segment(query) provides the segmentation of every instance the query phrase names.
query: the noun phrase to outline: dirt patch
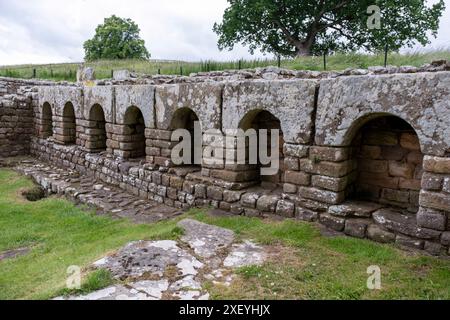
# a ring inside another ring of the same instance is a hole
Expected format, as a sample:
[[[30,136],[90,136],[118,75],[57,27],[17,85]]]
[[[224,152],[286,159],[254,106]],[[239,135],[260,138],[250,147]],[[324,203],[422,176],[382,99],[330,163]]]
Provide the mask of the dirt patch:
[[[31,249],[27,247],[23,248],[20,248],[7,251],[3,252],[0,253],[0,261],[2,261],[8,259],[13,259],[18,257],[23,256],[27,254],[31,251]]]
[[[31,202],[35,202],[44,199],[46,196],[45,190],[38,186],[36,186],[29,189],[22,191],[22,196],[26,199]]]

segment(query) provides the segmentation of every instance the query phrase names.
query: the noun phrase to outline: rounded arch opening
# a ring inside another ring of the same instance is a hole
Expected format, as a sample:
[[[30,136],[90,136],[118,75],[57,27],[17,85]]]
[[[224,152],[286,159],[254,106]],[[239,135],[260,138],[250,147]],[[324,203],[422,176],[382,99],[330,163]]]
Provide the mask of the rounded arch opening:
[[[134,106],[130,106],[127,110],[124,117],[124,125],[127,127],[126,132],[127,133],[123,140],[127,140],[127,142],[123,142],[121,148],[125,151],[129,152],[129,158],[140,158],[145,156],[146,154],[145,150],[146,146],[145,129],[145,121],[142,113],[140,109]]]
[[[176,110],[172,118],[169,129],[173,131],[181,129],[187,130],[190,135],[190,152],[191,156],[190,163],[185,163],[180,166],[186,167],[190,167],[194,170],[201,171],[201,165],[195,163],[195,145],[199,141],[195,141],[195,124],[196,122],[200,123],[199,117],[197,115],[192,109],[188,108],[183,108]],[[180,156],[182,157],[183,153],[181,152]]]
[[[257,164],[248,168],[256,173],[255,177],[262,187],[273,188],[281,187],[284,182],[284,157],[283,153],[284,143],[284,137],[280,120],[269,111],[256,109],[258,110],[253,110],[247,113],[240,122],[239,128],[245,131],[252,129],[256,130],[257,136],[256,138],[258,147]],[[270,167],[270,164],[262,164],[260,154],[261,142],[261,138],[259,134],[259,130],[267,130],[267,139],[266,144],[267,148],[266,155],[272,157],[276,157],[276,155],[272,155],[272,136],[276,132],[272,130],[278,130],[278,149],[276,150],[278,153],[279,168],[275,174],[271,175],[262,175],[262,169],[265,168]],[[249,160],[249,150],[250,141],[246,143],[246,152],[247,164]]]
[[[43,105],[42,109],[41,120],[41,134],[43,138],[48,138],[53,136],[53,115],[51,105],[47,102],[46,101]]]
[[[63,131],[64,143],[69,144],[74,144],[76,141],[76,120],[74,107],[72,103],[71,102],[67,102],[64,107],[63,112],[62,127]]]
[[[100,152],[106,150],[106,139],[107,141],[105,115],[103,109],[99,104],[95,104],[91,109],[89,113],[89,118],[88,127],[86,132],[88,136],[87,147],[91,152]]]
[[[424,156],[421,151],[419,139],[413,127],[404,120],[396,116],[390,115],[375,115],[367,118],[355,131],[351,140],[351,153],[354,160],[356,170],[352,173],[347,190],[348,196],[353,199],[374,202],[417,213],[419,205],[419,196],[423,171],[423,160]]]

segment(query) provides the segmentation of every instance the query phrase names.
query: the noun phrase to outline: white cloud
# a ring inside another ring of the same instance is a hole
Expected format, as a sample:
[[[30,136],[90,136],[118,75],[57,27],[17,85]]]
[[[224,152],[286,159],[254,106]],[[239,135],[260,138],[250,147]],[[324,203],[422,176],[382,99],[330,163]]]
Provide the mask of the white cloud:
[[[141,27],[141,34],[154,59],[203,60],[207,59],[226,60],[252,57],[245,48],[238,46],[231,52],[227,51],[220,52],[217,48],[217,36],[212,30],[213,23],[220,21],[223,13],[228,4],[226,0],[170,0],[166,1],[154,0],[73,0],[69,1],[47,0],[30,1],[26,0],[0,0],[0,65],[35,63],[78,62],[83,59],[83,42],[93,36],[96,26],[102,22],[104,18],[113,14],[133,19]],[[438,38],[429,47],[436,48],[447,47],[450,42],[450,35],[446,31],[450,25],[450,0],[446,0],[448,8],[442,21]],[[259,52],[255,57],[264,57]]]

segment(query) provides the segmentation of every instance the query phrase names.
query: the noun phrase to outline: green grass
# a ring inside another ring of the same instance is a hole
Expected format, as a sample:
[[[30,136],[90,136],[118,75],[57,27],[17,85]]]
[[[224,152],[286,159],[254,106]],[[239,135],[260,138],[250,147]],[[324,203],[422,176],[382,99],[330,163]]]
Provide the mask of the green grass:
[[[230,287],[219,287],[207,282],[206,286],[214,299],[442,299],[450,299],[450,260],[422,256],[404,252],[392,246],[346,237],[324,238],[317,227],[312,224],[288,220],[280,222],[266,221],[257,218],[235,217],[213,217],[206,214],[204,210],[192,209],[187,216],[207,223],[234,230],[239,240],[250,239],[268,246],[271,256],[263,266],[238,269],[238,276]],[[20,195],[23,190],[33,187],[33,182],[10,170],[0,169],[0,252],[17,248],[30,247],[32,251],[25,256],[0,261],[0,299],[45,299],[64,294],[84,294],[110,285],[112,281],[110,273],[102,269],[88,274],[88,266],[98,259],[118,249],[130,241],[150,239],[176,239],[183,233],[175,224],[181,218],[152,225],[134,225],[126,221],[96,216],[91,212],[83,210],[63,199],[49,198],[34,202],[28,202]],[[73,265],[79,265],[85,271],[81,290],[65,290],[66,269]],[[382,273],[382,291],[367,290],[367,268],[373,265],[380,266]]]
[[[21,191],[33,186],[31,181],[9,170],[0,169],[0,252],[23,247],[32,247],[31,253],[15,259],[8,259],[0,262],[0,299],[46,299],[54,296],[64,288],[67,276],[66,272],[68,267],[74,265],[85,267],[108,253],[116,250],[131,241],[146,239],[173,239],[178,237],[179,229],[175,227],[177,221],[170,221],[152,225],[135,225],[126,221],[96,216],[91,212],[85,211],[64,200],[56,198],[49,198],[36,202],[28,202],[21,197]],[[89,278],[84,289],[98,286],[92,285],[95,281],[96,274],[93,279]]]
[[[254,239],[259,242],[273,246],[274,256],[262,266],[242,268],[239,272],[239,277],[230,288],[209,286],[214,299],[253,299],[257,297],[263,299],[450,299],[450,261],[406,253],[390,245],[384,245],[365,240],[344,237],[326,238],[320,235],[319,229],[311,224],[291,221],[271,222],[242,217],[224,218],[212,218],[199,211],[194,216],[198,220],[234,230],[243,239]],[[367,268],[373,265],[380,266],[382,274],[382,290],[367,290]]]
[[[96,71],[97,79],[104,79],[111,78],[113,70],[121,70],[126,69],[140,73],[151,74],[180,75],[188,75],[192,73],[204,71],[214,71],[236,69],[240,67],[244,69],[277,65],[278,61],[269,59],[258,59],[252,60],[230,61],[226,62],[210,61],[192,62],[157,60],[144,61],[138,60],[106,60],[86,63],[87,66],[93,67]],[[0,76],[29,79],[33,77],[33,69],[36,69],[36,78],[41,79],[60,81],[64,80],[75,81],[78,63],[67,63],[65,64],[33,65],[5,66],[0,68]],[[366,68],[370,66],[384,65],[384,54],[338,54],[327,57],[327,69],[339,71],[349,68]],[[387,62],[391,65],[405,65],[420,66],[438,59],[450,59],[450,51],[445,50],[426,52],[419,52],[407,54],[390,53]],[[323,57],[303,57],[295,59],[286,59],[281,61],[281,67],[296,70],[309,70],[320,71],[324,70]]]

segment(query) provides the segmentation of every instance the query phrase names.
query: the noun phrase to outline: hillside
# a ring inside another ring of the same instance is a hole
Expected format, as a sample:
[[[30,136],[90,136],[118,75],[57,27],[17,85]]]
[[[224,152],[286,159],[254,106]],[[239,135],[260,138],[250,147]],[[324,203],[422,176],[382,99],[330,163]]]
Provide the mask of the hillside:
[[[195,72],[253,68],[279,64],[277,60],[247,60],[223,62],[211,61],[191,62],[160,60],[141,61],[137,60],[109,60],[86,63],[86,65],[94,68],[98,79],[111,78],[112,70],[121,70],[126,69],[140,73],[151,74],[179,74],[188,75]],[[76,71],[80,63],[65,63],[63,64],[33,65],[5,66],[0,68],[0,76],[19,78],[32,78],[36,69],[36,78],[41,79],[59,81],[63,80],[76,81]],[[339,54],[327,57],[327,70],[343,70],[349,68],[365,68],[384,64],[384,54],[373,55],[357,54]],[[440,59],[450,59],[450,50],[443,50],[423,53],[403,54],[392,53],[388,55],[388,65],[404,65],[419,66]],[[296,70],[314,70],[319,71],[324,70],[324,64],[323,57],[304,57],[295,59],[281,60],[281,67]]]

